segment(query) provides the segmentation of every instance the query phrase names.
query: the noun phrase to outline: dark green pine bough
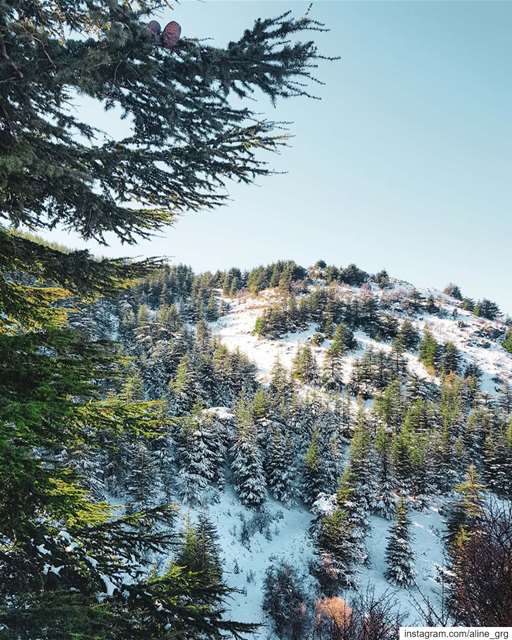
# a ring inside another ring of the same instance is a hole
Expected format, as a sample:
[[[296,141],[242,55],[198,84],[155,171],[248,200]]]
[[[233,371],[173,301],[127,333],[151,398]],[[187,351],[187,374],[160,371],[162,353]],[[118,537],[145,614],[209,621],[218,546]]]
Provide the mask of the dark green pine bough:
[[[165,557],[177,538],[171,527],[176,512],[169,504],[126,516],[93,499],[70,460],[80,459],[80,451],[104,447],[116,440],[111,435],[159,436],[167,422],[159,403],[120,401],[114,393],[120,388],[121,369],[113,345],[87,342],[66,324],[66,306],[113,290],[159,266],[159,261],[95,260],[86,250],[69,252],[13,230],[20,225],[34,233],[62,226],[105,244],[108,232],[131,244],[161,229],[182,212],[208,209],[224,202],[228,179],[248,183],[272,171],[258,156],[258,149],[275,150],[286,141],[277,123],[258,119],[246,105],[253,92],[263,92],[274,102],[280,98],[308,96],[307,85],[321,56],[313,42],[295,42],[295,36],[324,28],[307,15],[296,19],[287,14],[271,20],[261,20],[223,50],[193,39],[183,39],[171,50],[158,45],[144,25],[162,4],[152,0],[135,3],[95,0],[15,0],[0,5],[0,247],[0,637],[22,639],[116,639],[238,636],[255,628],[225,619],[225,601],[231,592],[217,576],[174,563],[159,571],[147,571],[147,557]],[[115,141],[80,118],[69,104],[85,95],[128,119],[131,124],[128,137]]]

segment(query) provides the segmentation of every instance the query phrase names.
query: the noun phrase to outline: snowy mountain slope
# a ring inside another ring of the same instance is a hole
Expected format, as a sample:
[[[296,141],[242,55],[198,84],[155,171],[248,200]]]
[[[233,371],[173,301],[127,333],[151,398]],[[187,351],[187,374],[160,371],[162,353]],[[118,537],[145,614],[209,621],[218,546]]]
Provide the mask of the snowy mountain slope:
[[[482,371],[482,390],[488,393],[494,393],[499,379],[504,382],[512,383],[512,355],[503,349],[496,341],[487,339],[478,333],[504,334],[506,327],[501,320],[489,320],[477,317],[469,311],[464,310],[456,300],[435,289],[419,290],[425,297],[432,296],[447,317],[424,313],[418,316],[404,314],[403,310],[391,311],[391,315],[400,321],[408,317],[415,328],[422,332],[427,326],[440,343],[451,341],[460,350],[463,362],[476,364]],[[246,294],[235,299],[227,299],[229,312],[211,325],[214,333],[231,349],[241,349],[257,366],[261,382],[268,382],[270,370],[277,357],[289,369],[299,346],[310,340],[316,330],[313,324],[305,331],[290,333],[278,340],[261,338],[253,335],[257,317],[275,301],[279,299],[279,294],[271,290],[267,290],[254,297]],[[353,361],[369,346],[387,351],[391,350],[391,343],[373,339],[360,330],[354,333],[360,347],[345,357],[344,377],[348,379]],[[430,380],[435,380],[420,362],[416,354],[406,353],[409,370],[420,377]],[[373,292],[377,295],[389,297],[395,292],[398,300],[409,291],[401,284],[390,290]],[[346,296],[358,296],[367,294],[367,288],[339,287]],[[320,363],[330,343],[327,339],[320,347],[316,345],[313,349]]]
[[[277,358],[289,369],[298,347],[312,336],[314,332],[313,326],[306,331],[290,334],[281,340],[270,340],[254,336],[254,329],[257,318],[272,301],[274,297],[271,292],[263,292],[258,298],[244,296],[238,299],[228,301],[229,305],[229,312],[211,325],[213,333],[218,336],[225,345],[231,349],[239,349],[244,353],[256,364],[261,382],[265,383],[269,381],[269,374],[274,363]]]
[[[223,549],[223,569],[228,585],[240,591],[229,601],[229,613],[233,618],[246,622],[265,622],[262,616],[263,582],[269,562],[275,557],[285,558],[295,566],[303,569],[303,580],[313,582],[308,573],[308,563],[312,558],[313,553],[311,541],[308,532],[312,519],[311,513],[302,507],[287,507],[271,499],[267,500],[263,512],[258,514],[242,505],[229,485],[222,493],[207,505],[199,509],[207,512],[211,521],[216,525]],[[268,630],[265,626],[261,629],[260,637],[266,637]],[[192,508],[189,512],[193,519],[195,512]]]
[[[308,573],[309,564],[313,558],[313,549],[308,531],[312,520],[311,513],[301,506],[286,507],[270,499],[266,502],[264,524],[262,531],[251,525],[255,518],[254,511],[242,506],[229,485],[217,498],[218,502],[213,501],[203,508],[217,528],[223,549],[223,567],[228,585],[239,590],[229,602],[229,615],[241,621],[250,622],[258,621],[263,625],[256,637],[273,637],[269,627],[269,622],[262,614],[263,586],[266,569],[273,558],[285,559],[298,569],[302,579],[302,586],[314,593],[314,581]],[[437,570],[443,563],[443,553],[441,539],[443,524],[437,504],[432,504],[427,510],[412,511],[411,518],[414,539],[413,547],[416,558],[416,583],[422,594],[435,602],[439,596],[439,585],[436,581]],[[420,598],[417,592],[391,586],[384,577],[386,540],[391,522],[373,515],[370,519],[370,530],[367,540],[369,559],[368,566],[362,567],[357,578],[360,590],[373,587],[377,596],[390,591],[397,606],[411,624],[419,617],[414,600]],[[241,542],[241,534],[244,523],[249,523],[249,529],[254,531],[245,543]],[[195,510],[184,508],[183,513],[194,517]],[[348,593],[346,598],[350,600],[355,594]]]
[[[270,542],[260,535],[256,537],[250,551],[237,546],[233,532],[236,528],[238,517],[231,512],[241,509],[235,495],[223,494],[221,502],[210,509],[224,540],[229,539],[225,556],[228,569],[237,558],[243,559],[244,570],[239,575],[229,572],[228,583],[242,589],[249,574],[252,585],[250,599],[243,593],[235,598],[231,611],[245,620],[262,619],[260,607],[264,569],[272,554],[287,558],[299,568],[306,581],[311,552],[307,531],[311,519],[303,508],[277,508],[284,516],[282,524],[275,529],[275,535]],[[434,299],[441,311],[437,313],[406,314],[399,305],[390,312],[398,321],[408,317],[421,334],[426,327],[440,343],[452,342],[460,351],[463,365],[475,363],[482,371],[481,390],[490,394],[496,393],[500,382],[512,383],[512,354],[507,353],[495,340],[490,340],[484,336],[505,334],[505,324],[500,320],[484,320],[461,308],[460,302],[436,290],[423,290],[421,294]],[[243,295],[225,300],[229,306],[228,312],[211,325],[212,331],[229,349],[239,349],[257,365],[260,382],[268,383],[272,366],[277,358],[289,371],[299,346],[310,341],[317,328],[311,323],[307,330],[289,333],[278,339],[258,338],[254,333],[256,318],[280,297],[274,290],[265,290],[257,296]],[[411,512],[414,542],[416,584],[422,595],[435,601],[439,598],[438,567],[443,566],[443,521],[439,511],[447,499],[432,500],[427,508]],[[400,609],[407,614],[410,624],[420,616],[414,602],[422,599],[418,592],[392,587],[384,577],[386,540],[391,522],[377,516],[371,516],[367,546],[370,563],[360,569],[358,580],[361,590],[371,584],[378,594],[391,591]],[[348,382],[354,361],[369,347],[390,352],[391,343],[373,339],[360,329],[354,332],[359,348],[344,356],[344,379]],[[429,374],[416,353],[406,352],[407,369],[419,377],[439,384],[440,379]],[[398,283],[386,292],[373,291],[379,298],[396,296],[398,300],[412,289],[407,285]],[[331,341],[326,339],[321,345],[311,347],[320,365]],[[367,295],[369,288],[341,287],[346,296]],[[268,509],[275,514],[275,507],[269,503]]]
[[[129,504],[170,499],[179,505],[185,532],[190,531],[189,519],[199,527],[204,511],[220,537],[218,548],[226,584],[237,589],[226,615],[239,620],[263,623],[259,638],[276,637],[261,605],[270,592],[265,575],[286,563],[296,571],[310,617],[325,594],[340,593],[352,605],[369,586],[379,595],[389,593],[410,622],[420,621],[415,600],[440,600],[439,568],[446,564],[446,517],[470,466],[477,465],[478,475],[496,495],[512,495],[512,483],[507,482],[512,412],[512,356],[501,344],[509,326],[500,317],[487,321],[464,308],[462,301],[435,290],[419,291],[406,282],[388,279],[384,284],[368,274],[359,286],[315,276],[315,269],[298,269],[294,279],[270,288],[269,272],[286,275],[286,262],[266,268],[265,284],[259,280],[262,271],[194,275],[190,268],[169,269],[160,279],[145,283],[120,306],[119,335],[136,366],[130,392],[141,390],[146,399],[162,399],[175,422],[164,440],[137,448],[126,459],[130,475],[114,460],[112,485],[121,484],[120,495],[127,495]],[[389,549],[401,501],[409,512],[410,552],[415,587],[400,587],[389,573]],[[323,563],[330,553],[341,569],[333,589],[322,579]],[[341,515],[332,544],[320,537],[331,515]],[[428,335],[435,344],[431,361],[427,360]],[[141,467],[150,460],[149,477]]]
[[[287,507],[270,499],[266,502],[262,517],[255,515],[255,511],[242,506],[231,487],[227,486],[222,493],[218,494],[204,506],[198,509],[182,507],[182,515],[193,519],[198,512],[206,512],[217,528],[222,547],[223,570],[229,586],[239,590],[228,602],[229,616],[245,622],[258,622],[263,625],[255,636],[259,638],[273,638],[271,626],[261,610],[265,572],[270,562],[275,558],[284,559],[292,564],[300,573],[303,587],[314,595],[314,581],[307,571],[313,558],[313,548],[309,534],[313,515],[302,506]],[[428,509],[413,511],[411,517],[413,532],[413,547],[416,558],[416,583],[422,594],[435,602],[439,596],[439,585],[436,581],[437,569],[444,563],[441,539],[443,524],[439,511],[439,504],[432,504]],[[364,591],[368,587],[374,587],[376,595],[391,592],[393,600],[411,625],[419,616],[415,603],[420,597],[417,591],[392,587],[384,577],[386,540],[389,532],[390,521],[371,515],[367,546],[369,557],[368,565],[361,568],[358,577],[359,588]],[[349,602],[355,594],[347,593]],[[242,541],[244,528],[248,536]]]
[[[458,320],[427,315],[415,322],[416,326],[421,330],[428,326],[436,339],[453,342],[461,352],[464,362],[477,364],[482,371],[482,390],[492,394],[496,389],[496,382],[494,378],[498,377],[510,383],[512,379],[512,354],[508,353],[495,342],[487,340],[478,335],[478,332],[486,329],[491,330],[504,331],[503,322],[484,320],[465,310],[458,310]],[[459,326],[460,321],[465,326]]]

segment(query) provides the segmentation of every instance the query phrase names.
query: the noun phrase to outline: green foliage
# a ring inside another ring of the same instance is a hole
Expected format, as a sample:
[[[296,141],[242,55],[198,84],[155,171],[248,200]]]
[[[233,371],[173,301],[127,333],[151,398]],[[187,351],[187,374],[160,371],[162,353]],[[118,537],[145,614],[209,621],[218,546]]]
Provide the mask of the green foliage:
[[[509,352],[510,353],[512,353],[512,329],[509,329],[506,334],[504,341],[502,343],[503,348]]]
[[[444,289],[444,293],[456,299],[457,300],[462,301],[463,297],[460,289],[459,286],[453,283],[449,283]]]
[[[172,528],[174,509],[165,505],[123,516],[114,515],[107,504],[93,500],[82,479],[70,467],[68,454],[61,449],[64,442],[69,453],[109,447],[123,434],[147,438],[160,434],[165,425],[159,404],[100,398],[99,380],[109,379],[115,366],[105,346],[83,341],[77,332],[61,329],[53,332],[0,337],[0,457],[2,548],[0,563],[0,623],[5,625],[7,637],[72,637],[93,629],[98,637],[138,637],[141,617],[147,618],[149,627],[162,628],[172,619],[194,634],[202,625],[228,629],[230,623],[219,623],[222,599],[229,593],[222,585],[215,589],[201,585],[192,572],[149,577],[140,570],[148,553],[167,553],[175,538]],[[158,613],[159,602],[164,603],[164,613]],[[18,358],[8,357],[15,352]]]
[[[308,344],[306,344],[299,348],[294,358],[292,366],[292,374],[295,379],[306,384],[319,384],[319,374],[315,356],[311,348]]]
[[[355,577],[357,554],[354,536],[354,526],[346,510],[338,508],[326,515],[321,519],[317,542],[317,546],[319,559],[315,570],[322,588],[327,595],[336,594],[340,589],[353,587],[355,583]]]
[[[457,347],[451,342],[447,342],[444,346],[441,363],[441,367],[444,374],[448,374],[453,373],[457,374],[459,372],[460,360],[460,356]]]
[[[345,333],[343,325],[338,325],[331,343],[325,354],[322,370],[322,385],[327,389],[333,391],[341,391],[343,387],[343,354],[345,353],[346,347],[344,339]]]
[[[429,329],[425,329],[419,348],[419,358],[426,368],[429,373],[434,374],[437,368],[439,353],[439,346]]]
[[[236,636],[255,627],[225,620],[223,602],[230,592],[220,580],[205,582],[191,565],[150,573],[144,569],[150,556],[167,554],[176,537],[171,528],[175,510],[167,505],[145,508],[154,500],[148,480],[148,441],[163,434],[168,424],[160,403],[144,402],[141,398],[158,396],[135,371],[125,382],[114,347],[67,325],[67,312],[153,272],[159,282],[158,301],[163,307],[155,319],[143,305],[128,307],[120,323],[120,335],[154,345],[166,341],[178,322],[169,307],[176,291],[188,291],[195,284],[193,318],[214,320],[218,314],[217,298],[209,281],[191,281],[187,269],[154,272],[161,262],[95,259],[86,250],[71,251],[2,227],[0,231],[0,551],[0,625],[3,637],[21,639],[211,637]],[[171,50],[157,45],[144,23],[162,4],[145,0],[136,4],[103,1],[50,3],[37,0],[0,5],[1,57],[0,211],[6,225],[36,232],[54,229],[57,224],[103,243],[110,232],[126,243],[149,237],[183,212],[209,209],[226,200],[225,183],[231,178],[247,184],[271,172],[257,150],[275,150],[286,141],[274,122],[258,120],[246,101],[258,89],[275,102],[280,98],[308,95],[305,87],[320,57],[313,42],[294,43],[295,35],[324,29],[308,15],[295,19],[287,13],[275,19],[261,20],[223,50],[192,39],[183,39]],[[119,515],[93,496],[90,478],[73,464],[87,455],[101,456],[131,441],[137,474],[128,478],[135,496],[129,515]],[[68,109],[74,95],[86,96],[130,122],[125,138],[117,141],[80,118],[84,111]],[[176,403],[195,404],[198,398],[185,347],[169,392]],[[227,356],[220,348],[211,361],[224,364]],[[236,292],[242,283],[232,274],[229,293]],[[240,369],[247,364],[238,353],[227,361],[237,360]]]
[[[320,456],[319,443],[319,435],[318,430],[314,430],[312,434],[311,439],[304,458],[304,492],[305,502],[309,505],[313,504],[322,488],[322,461]]]
[[[411,351],[415,350],[417,346],[419,341],[419,337],[418,333],[410,321],[406,319],[402,323],[398,332],[395,342],[402,350],[407,350]]]
[[[474,313],[478,316],[490,320],[495,320],[501,313],[499,308],[497,304],[487,299],[482,299],[477,302],[474,308]]]
[[[388,580],[400,586],[408,586],[412,584],[414,580],[414,555],[411,546],[410,522],[408,517],[407,508],[407,504],[402,496],[397,506],[395,522],[392,525],[386,549],[386,559],[387,567],[385,575]]]
[[[477,519],[483,514],[483,493],[485,489],[484,485],[480,483],[475,465],[470,465],[467,470],[465,480],[454,488],[459,497],[450,505],[448,514],[446,527],[447,531],[445,538],[450,552],[456,540],[460,539],[461,529],[466,531],[474,529]]]

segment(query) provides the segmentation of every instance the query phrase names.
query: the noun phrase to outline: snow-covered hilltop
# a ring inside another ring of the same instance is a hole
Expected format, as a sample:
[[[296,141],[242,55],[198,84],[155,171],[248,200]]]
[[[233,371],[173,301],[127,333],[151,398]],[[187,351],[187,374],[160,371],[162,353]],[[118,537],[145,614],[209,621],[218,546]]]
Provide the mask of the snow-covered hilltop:
[[[499,390],[500,383],[512,383],[512,354],[502,346],[509,327],[502,316],[491,319],[477,316],[471,311],[464,308],[462,301],[434,289],[416,289],[402,281],[394,280],[383,290],[374,284],[365,284],[360,287],[339,286],[335,294],[342,299],[367,299],[370,294],[377,302],[377,307],[382,303],[389,314],[399,322],[408,318],[420,334],[427,328],[441,345],[449,341],[458,348],[461,358],[461,365],[474,364],[481,370],[481,389],[489,393],[494,393]],[[222,297],[228,312],[211,325],[212,330],[229,349],[240,349],[256,364],[261,381],[268,384],[273,364],[277,358],[289,369],[299,346],[306,342],[310,342],[317,330],[317,323],[311,322],[306,329],[287,332],[277,339],[269,339],[263,336],[257,336],[255,330],[257,319],[272,306],[283,302],[283,293],[276,289],[267,289],[255,296],[245,292],[234,298]],[[390,351],[391,341],[376,340],[363,331],[356,330],[355,335],[359,348],[347,356],[345,374],[348,379],[351,362],[368,347]],[[411,312],[400,303],[414,293],[435,304],[435,312],[424,307],[418,312]],[[429,380],[439,382],[439,377],[429,373],[419,360],[418,353],[407,353],[408,367],[418,375]],[[330,343],[328,339],[314,346],[316,357],[321,360]],[[325,283],[316,282],[310,286],[311,290],[321,290]]]

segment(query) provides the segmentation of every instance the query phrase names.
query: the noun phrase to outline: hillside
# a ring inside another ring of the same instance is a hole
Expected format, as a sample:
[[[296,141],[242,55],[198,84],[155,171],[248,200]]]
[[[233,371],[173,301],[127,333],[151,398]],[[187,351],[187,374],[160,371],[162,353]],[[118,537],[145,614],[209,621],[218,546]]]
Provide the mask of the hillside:
[[[396,281],[384,290],[366,285],[362,288],[342,286],[337,293],[341,299],[366,298],[370,293],[377,299],[377,309],[384,302],[386,306],[386,312],[398,322],[408,318],[419,333],[428,328],[439,343],[451,342],[461,351],[461,365],[476,364],[481,370],[480,388],[484,392],[493,394],[499,391],[500,382],[510,383],[512,378],[511,365],[511,354],[504,349],[499,339],[505,336],[508,327],[502,319],[491,320],[476,316],[470,311],[463,308],[461,302],[435,289],[419,290],[400,281]],[[282,300],[282,294],[272,289],[264,291],[256,297],[243,294],[236,300],[225,298],[230,310],[212,326],[213,333],[219,336],[224,344],[233,349],[239,348],[255,362],[262,382],[268,383],[272,365],[277,357],[290,369],[298,346],[311,340],[317,329],[313,321],[306,330],[289,332],[275,341],[256,336],[254,332],[257,318],[276,301]],[[391,341],[373,339],[365,332],[356,330],[355,336],[359,346],[346,357],[345,378],[349,380],[352,362],[369,347],[391,351]],[[400,304],[400,300],[406,300],[414,290],[426,300],[432,299],[437,307],[434,313],[422,308],[419,313],[405,311]],[[416,353],[406,353],[408,369],[423,378],[439,385],[439,376],[433,376],[422,366]],[[330,343],[326,339],[322,344],[314,347],[316,357],[321,360]],[[322,289],[323,284],[314,284],[312,290]]]
[[[364,297],[370,292],[388,305],[392,300],[391,315],[399,321],[408,318],[420,334],[427,326],[439,343],[452,342],[461,352],[461,368],[471,364],[477,365],[481,371],[480,388],[483,392],[495,396],[512,382],[512,355],[489,337],[504,335],[506,328],[502,321],[481,318],[462,308],[461,302],[437,290],[418,290],[425,299],[432,298],[439,309],[435,312],[408,313],[401,308],[400,301],[409,297],[415,288],[401,281],[394,281],[383,291],[377,286],[352,287],[344,286],[337,293],[342,299]],[[212,332],[230,349],[239,349],[257,365],[259,381],[267,386],[270,382],[272,368],[277,358],[290,372],[296,352],[303,344],[310,343],[318,327],[313,322],[304,331],[288,332],[276,340],[256,336],[254,332],[257,318],[283,296],[274,289],[266,289],[257,296],[242,294],[236,299],[225,298],[229,311],[217,321],[211,324]],[[284,556],[307,573],[307,561],[311,556],[311,546],[308,542],[309,519],[303,509],[284,510],[285,516],[282,527],[276,527],[276,539],[268,543],[263,538],[257,541],[249,553],[242,551],[243,565],[246,569],[245,574],[255,575],[249,598],[244,594],[236,599],[234,611],[245,620],[260,619],[258,610],[261,598],[254,596],[263,583],[265,570],[272,554]],[[412,520],[415,542],[417,583],[425,596],[435,598],[440,595],[436,569],[443,565],[443,547],[441,536],[444,524],[439,512],[444,498],[433,498],[427,507],[414,512]],[[362,571],[359,584],[363,589],[369,584],[375,585],[377,591],[394,590],[393,597],[403,611],[408,613],[410,623],[419,618],[414,599],[406,590],[395,589],[383,578],[385,566],[384,550],[390,522],[382,518],[372,516],[368,544],[371,565]],[[369,348],[389,352],[392,347],[390,342],[375,339],[359,329],[354,334],[358,347],[344,357],[344,383],[349,384],[354,362]],[[233,551],[226,557],[240,557],[236,537],[229,538],[228,510],[210,509],[229,546]],[[408,371],[439,386],[441,377],[429,373],[420,361],[417,353],[406,353]],[[313,348],[316,360],[321,363],[332,341],[326,340]],[[243,576],[238,579],[233,575],[229,581],[234,586],[248,589]],[[322,282],[310,285],[312,290],[322,290]],[[236,504],[236,497],[232,495],[229,504],[232,510]],[[290,521],[293,528],[293,539],[289,536]]]
[[[93,461],[99,494],[131,510],[169,500],[178,504],[185,538],[205,516],[219,538],[215,544],[226,584],[238,590],[231,597],[226,615],[238,620],[262,623],[258,637],[288,637],[271,615],[271,595],[285,607],[285,598],[271,575],[291,573],[305,627],[311,624],[320,599],[340,594],[352,605],[372,590],[411,623],[424,621],[425,599],[439,608],[450,561],[446,542],[447,528],[453,527],[453,506],[461,496],[460,484],[475,470],[482,485],[482,501],[494,498],[505,504],[512,496],[512,353],[507,349],[511,326],[490,301],[473,302],[461,297],[458,287],[449,289],[453,294],[419,289],[381,273],[373,277],[352,266],[347,269],[358,282],[351,283],[325,265],[305,269],[291,263],[278,263],[244,274],[237,270],[195,276],[188,267],[170,267],[119,297],[85,308],[73,322],[96,338],[115,337],[131,357],[125,395],[163,401],[172,424],[156,441],[125,442],[116,460],[106,455]],[[407,554],[398,559],[409,578],[389,577],[389,540],[400,507],[407,511]]]

